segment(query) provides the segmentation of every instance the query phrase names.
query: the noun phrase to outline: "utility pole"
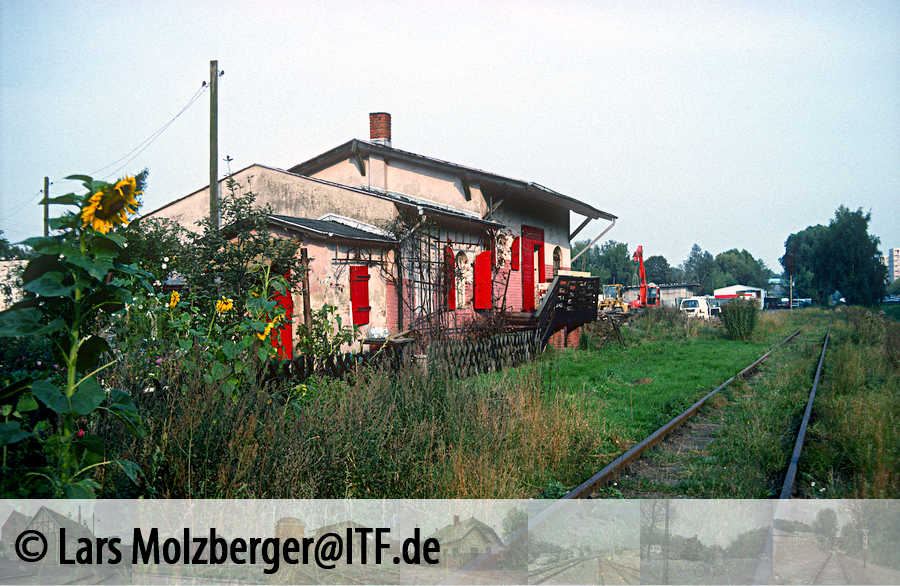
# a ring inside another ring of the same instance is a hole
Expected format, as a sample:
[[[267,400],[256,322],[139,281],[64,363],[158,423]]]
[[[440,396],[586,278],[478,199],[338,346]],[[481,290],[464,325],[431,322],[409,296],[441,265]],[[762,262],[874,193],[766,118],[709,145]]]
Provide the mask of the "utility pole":
[[[669,556],[670,534],[669,522],[670,512],[670,499],[665,499],[665,524],[664,547],[663,582],[663,584],[669,584]]]
[[[218,143],[217,104],[218,100],[217,91],[217,81],[219,74],[217,60],[210,60],[210,121],[209,130],[210,134],[209,175],[209,196],[210,220],[214,229],[218,230],[219,226],[218,174]]]
[[[48,202],[49,194],[49,177],[45,176],[44,178],[43,191],[44,196],[43,209],[43,236],[46,237],[49,235],[49,200]]]
[[[303,307],[304,323],[308,325],[312,324],[311,311],[310,289],[309,280],[309,266],[308,249],[304,246],[301,250],[301,262],[303,269],[302,279],[303,295]]]
[[[789,288],[790,286],[789,301],[789,309],[792,310],[793,308],[793,278],[792,274],[789,274],[790,283]]]

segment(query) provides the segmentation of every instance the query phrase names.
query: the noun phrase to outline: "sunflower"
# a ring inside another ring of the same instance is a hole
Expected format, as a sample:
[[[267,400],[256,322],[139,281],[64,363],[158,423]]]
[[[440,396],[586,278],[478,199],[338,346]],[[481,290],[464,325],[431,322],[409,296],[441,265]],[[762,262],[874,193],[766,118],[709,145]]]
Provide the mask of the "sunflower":
[[[169,308],[173,308],[179,303],[180,299],[180,294],[176,291],[172,291],[170,297],[169,303],[168,304]]]
[[[215,306],[217,313],[221,314],[231,310],[233,307],[233,299],[223,297],[217,301]]]
[[[120,180],[114,185],[108,185],[91,195],[81,213],[84,228],[89,226],[98,232],[105,234],[114,227],[121,224],[128,224],[130,215],[136,215],[139,204],[134,196],[143,193],[136,190],[136,181],[134,177],[127,177]]]
[[[264,340],[271,334],[272,330],[276,324],[281,319],[282,315],[276,315],[265,327],[264,332],[259,332],[255,335],[261,340]]]

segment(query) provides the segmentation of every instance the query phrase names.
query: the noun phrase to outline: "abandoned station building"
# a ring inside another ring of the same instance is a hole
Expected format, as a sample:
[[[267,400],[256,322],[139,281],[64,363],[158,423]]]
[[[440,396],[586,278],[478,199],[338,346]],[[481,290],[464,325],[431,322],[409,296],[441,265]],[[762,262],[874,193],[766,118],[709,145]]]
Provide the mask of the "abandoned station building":
[[[270,226],[274,234],[295,239],[309,255],[310,306],[315,310],[326,304],[335,305],[345,322],[360,326],[365,337],[378,340],[402,331],[439,326],[444,331],[458,329],[477,317],[478,312],[494,309],[529,315],[540,309],[542,291],[570,267],[570,241],[593,219],[615,222],[616,216],[533,182],[527,182],[395,148],[391,139],[391,116],[386,113],[374,113],[370,115],[370,140],[353,139],[285,170],[256,163],[231,175],[241,190],[255,192],[257,206],[271,205]],[[147,217],[169,218],[196,231],[195,222],[209,214],[209,192],[207,186],[148,213]],[[303,323],[302,300],[299,288],[281,300],[294,323]],[[290,357],[293,337],[289,323],[281,330],[282,345]],[[570,212],[577,214],[577,228],[570,223]]]

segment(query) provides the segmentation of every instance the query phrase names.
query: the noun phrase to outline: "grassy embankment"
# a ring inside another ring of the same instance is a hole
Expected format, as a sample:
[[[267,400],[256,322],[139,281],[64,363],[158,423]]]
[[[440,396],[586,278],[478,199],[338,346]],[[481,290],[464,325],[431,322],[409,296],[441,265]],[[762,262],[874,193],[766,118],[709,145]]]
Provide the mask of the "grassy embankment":
[[[897,344],[900,339],[900,326],[859,308],[845,308],[836,314],[797,479],[797,494],[810,498],[872,498],[898,496],[897,408],[898,380]],[[659,494],[712,498],[762,498],[778,496],[809,393],[830,313],[818,310],[805,310],[798,313],[810,319],[810,324],[794,342],[777,350],[754,378],[726,389],[710,408],[702,410],[698,418],[719,426],[713,442],[703,451],[673,449],[664,445],[648,454],[648,458],[664,461],[679,471],[666,482],[636,478],[621,480],[619,486],[628,494]],[[893,363],[889,330],[893,332]]]

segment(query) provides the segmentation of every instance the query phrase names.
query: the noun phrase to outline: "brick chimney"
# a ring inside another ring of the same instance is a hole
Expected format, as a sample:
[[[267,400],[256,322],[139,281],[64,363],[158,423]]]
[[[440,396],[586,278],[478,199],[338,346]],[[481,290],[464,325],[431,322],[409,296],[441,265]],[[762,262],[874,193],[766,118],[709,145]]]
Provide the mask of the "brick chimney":
[[[391,114],[384,112],[375,112],[369,114],[370,120],[370,141],[390,147],[391,145]]]

